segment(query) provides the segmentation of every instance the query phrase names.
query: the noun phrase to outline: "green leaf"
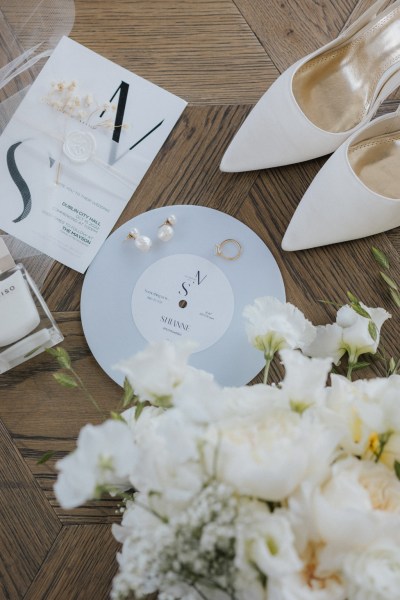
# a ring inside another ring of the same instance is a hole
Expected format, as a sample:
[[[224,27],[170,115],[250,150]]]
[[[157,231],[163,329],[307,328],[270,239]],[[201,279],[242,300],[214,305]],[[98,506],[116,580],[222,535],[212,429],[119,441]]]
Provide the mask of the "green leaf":
[[[62,368],[70,369],[71,367],[71,360],[69,355],[67,351],[61,347],[57,347],[58,356],[57,357],[58,362]]]
[[[381,270],[380,274],[382,278],[389,286],[391,288],[394,290],[398,290],[398,287],[396,283],[389,277],[383,272]]]
[[[353,303],[357,305],[361,304],[360,303],[357,297],[349,291],[347,291],[347,296],[351,303]]]
[[[371,319],[368,325],[368,331],[371,337],[374,341],[376,341],[378,336],[378,332],[377,328],[375,324]]]
[[[359,305],[351,304],[351,308],[358,314],[366,318],[370,319],[371,317],[369,313]]]
[[[56,358],[57,356],[57,352],[56,348],[48,348],[47,347],[46,352],[49,354],[53,357]]]
[[[120,421],[126,424],[127,424],[127,422],[123,416],[121,414],[114,411],[111,411],[110,413],[111,419],[118,421]]]
[[[389,374],[393,374],[396,370],[396,363],[394,358],[392,356],[389,362]]]
[[[137,404],[135,410],[135,420],[138,420],[145,406],[145,403],[143,402]]]
[[[124,392],[123,395],[122,403],[124,408],[128,406],[135,398],[135,394],[133,389],[127,377],[125,377],[123,385]]]
[[[394,462],[394,470],[397,477],[400,481],[400,461],[399,463],[396,459]]]
[[[340,308],[344,305],[342,303],[326,300],[318,299],[317,302],[325,304],[327,304],[337,307],[335,308]]]
[[[153,405],[158,407],[165,408],[170,408],[172,405],[172,396],[170,395],[166,395],[162,396],[156,396],[152,402]]]
[[[78,384],[74,378],[69,375],[62,373],[54,373],[53,376],[56,381],[61,385],[65,387],[72,388],[78,387]]]
[[[373,256],[376,262],[382,267],[386,269],[389,269],[390,263],[389,265],[389,261],[387,257],[382,251],[375,247],[372,247],[371,250]]]
[[[44,464],[55,455],[55,451],[48,451],[42,455],[37,461],[36,464],[39,465]]]
[[[59,364],[62,368],[70,369],[71,367],[71,360],[69,355],[67,351],[63,348],[59,346],[55,348],[51,348],[47,349],[47,352],[57,360]]]
[[[400,307],[400,294],[395,290],[391,288],[390,287],[389,291],[392,298],[397,307]]]
[[[353,371],[359,370],[370,366],[371,363],[366,361],[359,361],[361,362],[357,362],[352,368]]]

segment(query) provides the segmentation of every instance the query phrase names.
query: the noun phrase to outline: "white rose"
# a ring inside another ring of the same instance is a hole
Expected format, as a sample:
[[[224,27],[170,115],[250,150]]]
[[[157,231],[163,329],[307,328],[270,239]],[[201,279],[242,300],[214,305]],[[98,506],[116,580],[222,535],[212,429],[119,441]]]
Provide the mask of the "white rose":
[[[343,571],[348,590],[348,600],[398,600],[400,592],[400,553],[399,540],[384,539],[384,540],[373,543],[362,551],[347,555],[344,560]]]
[[[323,454],[328,460],[336,445],[337,440],[327,433],[321,425],[288,410],[273,410],[263,418],[235,419],[219,424],[216,431],[217,444],[216,459],[217,477],[230,485],[240,494],[273,501],[279,501],[287,497],[304,478],[320,470],[316,467],[319,462],[315,460],[315,453]]]
[[[302,348],[307,345],[310,344],[315,335],[315,328],[304,316],[299,309],[289,303],[284,304],[275,298],[271,297],[262,297],[255,300],[253,305],[249,305],[245,307],[243,314],[247,321],[246,326],[247,335],[251,344],[271,358],[274,353],[284,348]]]
[[[174,392],[184,379],[187,369],[187,359],[195,347],[193,343],[189,342],[173,344],[169,342],[163,341],[151,343],[144,351],[138,353],[130,359],[119,363],[115,368],[123,373],[128,379],[134,391],[139,397],[141,401],[147,401],[156,405],[167,406],[171,404]]]
[[[119,421],[110,420],[98,426],[87,425],[81,429],[78,437],[76,450],[69,455],[57,462],[56,466],[59,471],[59,475],[54,488],[58,500],[61,506],[66,509],[73,508],[95,497],[102,487],[128,487],[129,478],[136,456],[132,433],[127,425]]]

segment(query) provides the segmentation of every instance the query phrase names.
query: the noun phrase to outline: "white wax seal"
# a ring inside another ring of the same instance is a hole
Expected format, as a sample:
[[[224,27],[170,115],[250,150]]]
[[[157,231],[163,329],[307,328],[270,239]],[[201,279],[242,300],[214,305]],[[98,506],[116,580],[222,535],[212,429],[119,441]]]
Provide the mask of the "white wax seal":
[[[63,145],[63,150],[67,157],[74,162],[86,162],[96,150],[96,141],[93,135],[89,132],[78,130],[68,132]]]

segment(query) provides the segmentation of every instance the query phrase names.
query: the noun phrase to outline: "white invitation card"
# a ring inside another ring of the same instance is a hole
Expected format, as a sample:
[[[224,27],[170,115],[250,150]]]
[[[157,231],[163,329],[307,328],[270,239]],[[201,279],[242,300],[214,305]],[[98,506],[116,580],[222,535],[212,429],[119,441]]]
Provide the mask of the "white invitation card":
[[[132,316],[138,330],[148,342],[165,340],[172,341],[185,339],[195,341],[197,346],[193,353],[200,352],[210,347],[221,339],[230,325],[234,314],[234,293],[227,277],[221,269],[212,262],[200,256],[192,254],[174,254],[156,261],[144,271],[135,284],[132,297]]]
[[[80,272],[84,272],[96,254],[177,121],[187,103],[183,100],[84,47],[68,38],[63,37],[0,137],[0,228],[66,265]]]

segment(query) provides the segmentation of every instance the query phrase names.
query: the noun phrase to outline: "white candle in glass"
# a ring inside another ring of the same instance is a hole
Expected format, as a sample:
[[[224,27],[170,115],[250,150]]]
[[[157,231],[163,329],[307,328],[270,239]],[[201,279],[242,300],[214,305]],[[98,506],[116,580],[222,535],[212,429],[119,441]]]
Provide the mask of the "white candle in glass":
[[[34,330],[40,324],[40,317],[31,294],[30,290],[22,272],[19,270],[12,269],[4,273],[0,280],[0,348],[9,345],[21,339]]]

